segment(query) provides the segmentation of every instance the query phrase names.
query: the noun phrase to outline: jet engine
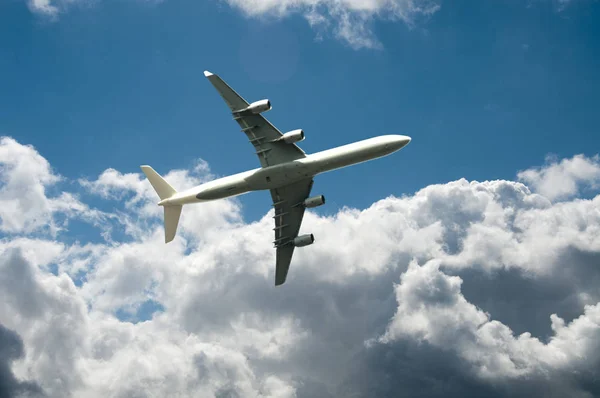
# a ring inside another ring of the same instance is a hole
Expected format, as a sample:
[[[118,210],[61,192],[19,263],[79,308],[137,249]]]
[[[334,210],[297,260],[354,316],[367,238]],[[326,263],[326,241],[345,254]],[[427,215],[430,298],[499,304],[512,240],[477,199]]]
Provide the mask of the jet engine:
[[[300,247],[309,245],[313,243],[314,241],[314,235],[312,234],[307,234],[305,235],[297,236],[292,242],[295,247]]]
[[[250,104],[247,108],[243,109],[243,111],[247,111],[252,113],[254,114],[258,114],[271,110],[272,108],[270,101],[267,99],[262,99],[264,100],[257,101]]]
[[[312,197],[306,199],[302,204],[305,208],[311,208],[320,206],[324,204],[325,203],[325,199],[324,195],[321,195]]]
[[[291,131],[284,134],[281,138],[285,143],[290,144],[298,142],[304,140],[305,136],[303,130],[301,129],[297,129],[292,131]]]

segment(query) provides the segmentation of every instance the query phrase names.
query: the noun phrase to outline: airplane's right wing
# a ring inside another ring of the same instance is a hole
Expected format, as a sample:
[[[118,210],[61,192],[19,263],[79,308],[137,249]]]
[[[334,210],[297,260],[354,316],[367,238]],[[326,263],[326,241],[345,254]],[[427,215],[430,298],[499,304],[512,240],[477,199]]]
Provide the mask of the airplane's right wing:
[[[300,229],[305,209],[301,204],[310,194],[313,183],[312,177],[283,187],[271,190],[271,194],[275,211],[275,239],[274,243],[277,249],[276,258],[276,269],[275,286],[280,285],[285,282],[295,247],[291,242],[297,237]]]
[[[295,160],[306,157],[305,152],[294,143],[289,144],[282,141],[276,141],[282,137],[282,133],[265,118],[260,113],[256,114],[248,112],[237,112],[240,110],[247,108],[250,104],[245,100],[217,75],[205,70],[204,74],[216,89],[229,107],[233,116],[254,147],[262,167],[266,167]]]

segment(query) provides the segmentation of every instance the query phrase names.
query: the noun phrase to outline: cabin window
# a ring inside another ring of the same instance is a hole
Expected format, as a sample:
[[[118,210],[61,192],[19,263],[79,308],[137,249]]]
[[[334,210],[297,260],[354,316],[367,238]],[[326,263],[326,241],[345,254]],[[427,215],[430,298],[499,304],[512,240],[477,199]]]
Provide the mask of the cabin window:
[[[269,176],[267,176],[266,179],[267,182],[271,182],[271,180]]]

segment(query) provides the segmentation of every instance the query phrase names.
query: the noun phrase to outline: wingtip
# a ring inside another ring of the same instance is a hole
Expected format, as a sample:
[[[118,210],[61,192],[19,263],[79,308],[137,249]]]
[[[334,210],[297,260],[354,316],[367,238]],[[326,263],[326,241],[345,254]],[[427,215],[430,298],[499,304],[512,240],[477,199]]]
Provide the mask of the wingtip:
[[[206,70],[204,72],[205,77],[209,77],[213,75],[214,74]]]
[[[276,278],[275,282],[275,286],[279,286],[283,285],[286,281],[286,278],[278,278],[278,279]]]

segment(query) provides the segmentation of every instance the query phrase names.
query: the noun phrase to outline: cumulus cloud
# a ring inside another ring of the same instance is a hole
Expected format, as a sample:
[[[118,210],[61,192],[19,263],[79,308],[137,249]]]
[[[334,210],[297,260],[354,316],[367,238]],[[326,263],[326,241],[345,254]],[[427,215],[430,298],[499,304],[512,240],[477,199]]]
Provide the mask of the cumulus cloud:
[[[568,198],[578,194],[581,188],[591,188],[596,189],[600,183],[600,156],[588,157],[581,155],[577,155],[572,158],[559,160],[548,158],[547,163],[544,167],[525,170],[518,173],[518,178],[546,197],[551,200],[558,200]]]
[[[398,309],[381,341],[386,342],[406,336],[419,340],[424,340],[435,346],[451,349],[473,366],[476,373],[482,377],[491,379],[518,378],[534,373],[541,375],[562,370],[585,370],[599,362],[600,358],[598,347],[600,335],[600,303],[584,307],[584,314],[566,325],[564,320],[555,314],[551,315],[549,320],[555,333],[547,345],[527,332],[515,337],[509,327],[492,319],[488,315],[466,300],[461,291],[461,277],[449,276],[440,270],[438,261],[433,260],[420,267],[416,262],[411,263],[395,289],[398,303]]]
[[[61,177],[53,172],[47,160],[38,154],[33,147],[20,144],[10,137],[0,137],[0,231],[7,233],[30,233],[40,231],[56,234],[64,227],[64,223],[58,222],[56,216],[77,217],[83,218],[93,223],[100,223],[107,216],[96,210],[92,210],[86,205],[79,201],[75,195],[67,192],[52,196],[47,191],[61,181]]]
[[[82,188],[112,209],[100,225],[96,232],[101,236],[108,226],[120,231],[104,241],[78,242],[5,231],[0,243],[0,324],[7,328],[12,342],[23,340],[18,351],[0,371],[13,388],[32,388],[51,397],[78,396],[249,396],[272,397],[400,396],[530,396],[541,391],[544,396],[597,397],[600,362],[600,195],[586,199],[575,197],[558,202],[528,181],[456,181],[426,187],[410,196],[384,198],[364,210],[344,208],[329,218],[308,210],[302,229],[316,233],[317,243],[296,253],[287,283],[275,289],[271,211],[255,223],[243,222],[242,209],[243,197],[184,207],[180,234],[168,245],[163,244],[162,217],[155,194],[141,173],[125,174],[110,168],[97,177],[79,181]],[[200,161],[189,169],[162,172],[176,188],[182,189],[214,177],[206,164]],[[16,166],[3,171],[6,182],[16,179],[11,173],[47,178],[48,163],[35,149],[12,140],[13,149],[36,159],[37,174]],[[594,189],[593,174],[578,174],[578,183]],[[48,202],[46,193],[31,197],[32,206]],[[555,165],[533,169],[542,180]],[[555,164],[577,163],[576,157]]]
[[[208,396],[232,393],[242,396],[288,396],[295,390],[292,386],[273,374],[259,379],[254,372],[250,361],[236,348],[196,334],[190,334],[173,324],[163,314],[150,322],[134,324],[118,321],[113,315],[94,310],[88,312],[84,295],[79,292],[71,279],[65,273],[57,276],[42,271],[33,263],[25,259],[19,249],[11,249],[4,253],[0,262],[0,287],[6,299],[0,306],[0,319],[12,328],[20,330],[23,338],[31,344],[23,363],[14,370],[21,376],[32,376],[49,396],[75,396],[98,397],[110,395],[129,396],[133,393],[159,395]],[[267,337],[282,334],[284,341],[293,325],[285,323],[267,331]],[[260,341],[256,345],[267,353],[277,349],[277,343]],[[246,346],[254,346],[252,340],[245,340]]]
[[[414,262],[410,264],[407,272],[402,275],[400,284],[395,287],[398,308],[386,332],[379,340],[385,344],[404,339],[425,342],[444,351],[453,351],[479,380],[488,380],[492,383],[499,383],[509,396],[526,396],[530,394],[531,384],[536,385],[537,393],[544,396],[575,396],[586,397],[595,396],[599,387],[594,381],[595,376],[589,370],[600,365],[600,303],[584,306],[583,314],[568,324],[556,314],[552,314],[548,320],[554,333],[547,344],[527,332],[517,335],[508,327],[466,300],[461,291],[461,277],[450,276],[441,271],[439,261],[432,260],[421,266]],[[581,383],[582,379],[587,379],[587,383]],[[578,381],[576,375],[583,375]]]

